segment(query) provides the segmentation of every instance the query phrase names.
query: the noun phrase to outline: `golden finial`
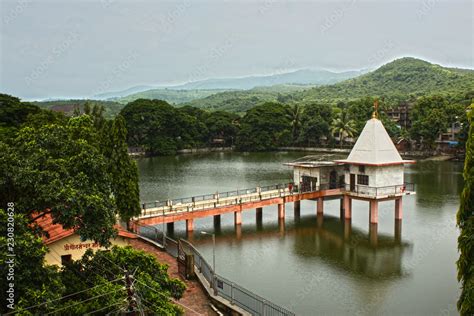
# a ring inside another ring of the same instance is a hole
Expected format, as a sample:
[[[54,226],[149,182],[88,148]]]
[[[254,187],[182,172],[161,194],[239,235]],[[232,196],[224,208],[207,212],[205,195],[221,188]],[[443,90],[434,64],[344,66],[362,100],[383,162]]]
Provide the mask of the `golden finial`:
[[[374,102],[374,110],[372,116],[372,118],[378,119],[378,105],[379,107],[378,99],[375,99]]]

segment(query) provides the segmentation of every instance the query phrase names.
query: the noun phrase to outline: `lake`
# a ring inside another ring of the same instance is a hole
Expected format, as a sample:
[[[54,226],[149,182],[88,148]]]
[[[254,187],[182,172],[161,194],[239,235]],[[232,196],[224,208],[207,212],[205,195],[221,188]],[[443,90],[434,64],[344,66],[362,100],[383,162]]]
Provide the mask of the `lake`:
[[[455,216],[459,203],[459,194],[462,189],[462,162],[421,161],[405,169],[405,181],[415,183],[417,194],[403,198],[403,219],[401,227],[394,224],[394,201],[380,203],[377,242],[370,239],[368,202],[354,200],[350,231],[340,219],[339,200],[325,201],[323,217],[316,217],[316,201],[302,201],[300,215],[295,217],[292,203],[286,204],[286,217],[284,223],[277,221],[277,205],[264,208],[262,224],[256,224],[255,210],[243,211],[241,231],[235,231],[232,214],[222,214],[221,225],[216,231],[216,271],[221,275],[277,304],[293,310],[297,315],[408,315],[457,315],[456,302],[460,290],[456,279],[457,241],[458,231],[455,224]],[[282,164],[308,154],[295,152],[281,153],[216,153],[167,157],[142,158],[138,160],[141,196],[143,202],[184,197],[287,182],[292,181],[292,169]],[[194,220],[194,233],[188,237],[207,259],[212,262],[212,238],[199,231],[214,232],[213,217]],[[186,237],[184,222],[177,222],[174,231],[175,237]]]

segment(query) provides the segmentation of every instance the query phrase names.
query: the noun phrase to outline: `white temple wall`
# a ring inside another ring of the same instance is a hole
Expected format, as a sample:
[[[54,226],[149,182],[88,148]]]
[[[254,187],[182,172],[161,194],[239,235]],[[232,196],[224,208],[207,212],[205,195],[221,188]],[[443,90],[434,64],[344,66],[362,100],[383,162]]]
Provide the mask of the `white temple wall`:
[[[318,180],[318,186],[321,182],[320,177],[320,169],[318,168],[308,168],[295,166],[294,169],[294,177],[293,182],[297,185],[302,181],[302,177],[305,176],[316,177]]]

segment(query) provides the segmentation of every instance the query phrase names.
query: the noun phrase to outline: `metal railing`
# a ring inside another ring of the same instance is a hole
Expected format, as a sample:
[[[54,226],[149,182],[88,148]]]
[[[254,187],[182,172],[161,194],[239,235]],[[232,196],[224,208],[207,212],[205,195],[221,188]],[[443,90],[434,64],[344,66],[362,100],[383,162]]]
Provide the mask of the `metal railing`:
[[[403,194],[409,192],[415,192],[415,184],[411,183],[405,183],[401,185],[378,187],[373,187],[365,185],[355,185],[345,184],[345,191],[350,193],[354,193],[361,196],[373,197],[378,196],[394,196]]]
[[[232,197],[236,197],[249,194],[263,193],[276,190],[287,189],[290,187],[294,187],[293,183],[289,182],[289,183],[250,188],[224,192],[217,192],[213,194],[207,194],[169,200],[161,201],[148,202],[142,203],[142,209],[144,210],[152,208],[157,208],[167,206],[179,205],[188,204],[193,204],[199,202],[211,200],[215,200]]]
[[[186,246],[182,248],[194,257],[194,262],[195,266],[208,282],[210,286],[214,289],[215,293],[250,313],[253,315],[289,316],[295,315],[294,313],[263,298],[262,297],[215,273],[212,268],[194,246],[186,240],[181,239],[179,243]]]
[[[259,201],[280,197],[285,197],[290,195],[336,189],[342,189],[348,193],[352,193],[365,197],[388,196],[394,196],[415,191],[415,186],[412,182],[394,186],[376,187],[372,187],[358,184],[354,185],[338,182],[324,183],[316,185],[309,184],[305,184],[296,185],[292,182],[284,184],[280,184],[223,192],[217,192],[213,194],[200,195],[196,196],[164,201],[159,201],[143,203],[141,217],[166,215],[171,213],[190,212],[198,210],[203,210],[234,205],[238,205],[243,203]]]
[[[194,246],[188,241],[181,239],[178,241],[164,235],[164,245],[162,245],[163,239],[159,238],[161,234],[156,234],[156,227],[145,225],[140,225],[140,229],[139,234],[144,237],[151,239],[158,244],[163,246],[167,253],[178,260],[178,256],[184,253],[192,255],[194,259],[194,264],[213,290],[215,294],[223,298],[245,310],[253,315],[272,316],[294,316],[294,313],[263,298],[260,296],[219,275],[214,272],[211,266]]]

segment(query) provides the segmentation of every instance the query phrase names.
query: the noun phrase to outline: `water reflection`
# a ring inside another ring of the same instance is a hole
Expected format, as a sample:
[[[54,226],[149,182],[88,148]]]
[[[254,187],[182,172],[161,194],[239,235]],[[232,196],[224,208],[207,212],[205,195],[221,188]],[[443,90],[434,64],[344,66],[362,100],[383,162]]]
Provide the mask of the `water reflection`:
[[[405,176],[405,181],[417,184],[416,185],[417,197],[417,202],[420,206],[427,207],[435,205],[444,205],[447,201],[452,202],[453,196],[456,201],[459,193],[463,186],[463,180],[460,174],[462,173],[463,163],[435,161],[419,161],[409,168]]]
[[[267,239],[286,239],[294,242],[293,249],[294,254],[303,259],[319,258],[333,267],[356,275],[368,277],[372,279],[386,279],[390,277],[400,277],[407,274],[402,269],[402,258],[405,251],[411,248],[411,244],[401,240],[401,221],[396,221],[393,236],[377,232],[377,225],[371,225],[369,233],[352,226],[350,221],[342,221],[337,217],[325,215],[296,217],[294,221],[284,219],[263,226],[259,220],[256,225],[243,225],[220,227],[216,231],[216,244],[241,245],[247,241]],[[185,236],[198,246],[209,246],[212,240],[196,233]]]
[[[386,235],[377,232],[377,225],[371,225],[368,233],[352,226],[350,221],[342,221],[338,218],[329,216],[318,216],[317,218],[309,217],[300,219],[299,223],[295,228],[295,245],[294,250],[297,255],[308,258],[313,257],[320,257],[328,260],[336,267],[352,273],[355,273],[373,278],[385,278],[389,276],[402,276],[402,257],[405,250],[410,247],[410,244],[401,240],[401,221],[396,222],[395,236]]]

